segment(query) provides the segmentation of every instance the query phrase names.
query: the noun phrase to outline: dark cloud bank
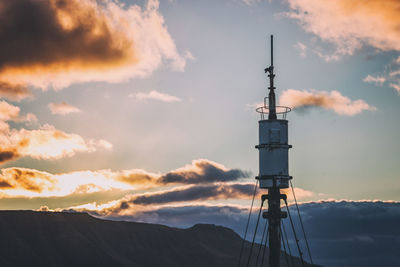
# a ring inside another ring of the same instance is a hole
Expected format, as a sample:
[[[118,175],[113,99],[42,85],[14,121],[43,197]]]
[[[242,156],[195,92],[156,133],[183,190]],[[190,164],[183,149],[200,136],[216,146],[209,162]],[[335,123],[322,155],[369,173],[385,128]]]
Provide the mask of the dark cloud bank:
[[[300,208],[311,249],[314,262],[328,267],[337,266],[350,266],[354,267],[361,266],[400,266],[400,203],[374,202],[366,201],[360,202],[343,201],[339,202],[317,202],[302,204]],[[197,223],[210,223],[227,226],[239,233],[243,234],[248,211],[232,206],[201,206],[167,207],[156,210],[140,212],[133,217],[119,217],[110,219],[127,220],[138,220],[181,227],[189,227]],[[290,244],[292,252],[296,250],[294,240],[291,233],[289,221],[285,220],[285,224],[290,236]],[[291,212],[297,228],[296,232],[302,237],[295,209],[291,207]],[[308,259],[304,239],[300,243],[306,259]],[[255,224],[256,214],[253,214],[252,225]],[[252,228],[249,233],[253,233]]]

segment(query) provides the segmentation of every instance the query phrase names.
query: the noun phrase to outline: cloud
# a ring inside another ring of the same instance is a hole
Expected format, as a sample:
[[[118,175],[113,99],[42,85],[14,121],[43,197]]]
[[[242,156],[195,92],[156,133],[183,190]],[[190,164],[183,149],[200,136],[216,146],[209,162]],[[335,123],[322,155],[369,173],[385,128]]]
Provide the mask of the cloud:
[[[294,187],[295,195],[296,195],[296,199],[305,199],[313,197],[317,194],[314,192],[297,187]],[[288,203],[289,202],[295,201],[294,200],[293,194],[291,188],[287,188],[289,189],[283,189],[281,192],[287,195],[288,199]],[[324,195],[320,193],[319,193],[318,195]]]
[[[389,51],[391,50],[400,51],[400,12],[397,0],[389,0],[385,1],[377,0],[369,0],[365,1],[353,0],[337,0],[329,1],[307,0],[288,0],[291,11],[284,14],[290,18],[297,20],[301,27],[306,31],[315,34],[324,41],[332,43],[337,47],[332,59],[337,59],[342,55],[352,55],[355,51],[365,45],[371,46],[382,51]]]
[[[52,176],[44,172],[36,171],[37,170],[31,171],[30,169],[20,168],[8,168],[4,169],[1,169],[0,176],[0,184],[6,184],[5,189],[20,189],[40,193],[44,190],[52,190],[56,181]]]
[[[1,164],[8,161],[14,160],[20,157],[16,149],[8,148],[3,148],[1,149],[0,150],[0,164]]]
[[[11,128],[7,121],[12,121],[22,123],[29,123],[36,122],[38,118],[33,114],[29,113],[25,115],[20,115],[20,108],[4,101],[0,101],[0,164],[10,160],[14,160],[18,158],[27,156],[38,159],[58,159],[64,157],[70,157],[74,155],[78,152],[91,152],[95,151],[99,148],[111,149],[112,145],[105,140],[96,140],[90,139],[86,140],[79,135],[60,131],[53,126],[48,124],[41,126],[35,130],[29,130],[21,127],[20,129]]]
[[[398,93],[400,96],[400,80],[398,84],[394,83],[390,83],[389,86],[395,89]]]
[[[14,198],[19,205],[23,205],[23,199],[29,199],[25,205],[35,205],[35,209],[43,205],[60,202],[59,198],[56,202],[55,197],[62,198],[64,203],[74,202],[75,206],[66,206],[72,209],[94,211],[104,216],[112,214],[116,216],[122,216],[127,213],[132,214],[138,210],[153,209],[163,206],[174,206],[184,204],[205,204],[209,201],[216,202],[229,200],[238,202],[251,199],[254,192],[254,183],[239,182],[245,172],[237,169],[227,169],[222,165],[203,159],[193,161],[190,165],[165,173],[153,173],[138,169],[117,171],[105,170],[98,170],[94,171],[88,170],[54,174],[33,169],[21,168],[3,168],[0,177],[0,197],[3,202],[7,199],[9,204]],[[100,205],[87,202],[88,196],[95,194],[107,194],[115,191],[119,194],[117,198],[105,201],[100,198],[91,199],[91,201],[99,201]],[[299,188],[295,188],[297,199],[305,199],[315,196],[315,193]],[[201,166],[214,165],[221,167],[217,172],[204,172]],[[171,173],[178,174],[185,178],[169,180],[162,179]],[[18,186],[17,181],[26,180],[25,176],[29,178],[29,183],[37,186]],[[256,199],[260,198],[265,191],[257,190]],[[291,201],[291,190],[284,191],[288,196]],[[43,183],[43,181],[51,181],[51,186]]]
[[[300,208],[306,231],[309,241],[314,261],[324,266],[342,266],[346,267],[355,266],[397,266],[400,262],[400,258],[394,248],[399,246],[400,238],[400,231],[398,227],[398,221],[400,221],[400,202],[368,201],[321,201],[302,204]],[[295,224],[298,232],[302,231],[296,218]],[[287,230],[291,226],[286,220]],[[296,214],[294,207],[291,214]]]
[[[260,0],[242,0],[246,5],[251,6],[259,3],[260,2],[262,1]]]
[[[20,115],[20,108],[16,106],[10,104],[5,101],[0,101],[0,121],[4,121],[25,122],[32,122],[37,120],[36,116],[34,114],[30,113],[24,116]]]
[[[400,217],[400,202],[370,201],[320,201],[305,203],[299,205],[300,210],[314,262],[323,266],[341,266],[345,267],[358,266],[372,267],[377,266],[397,266],[400,261],[400,257],[397,251],[400,240],[400,231],[398,224]],[[156,207],[149,209],[139,209],[123,214],[108,214],[106,218],[115,220],[138,221],[187,228],[199,223],[204,223],[222,225],[230,228],[243,235],[247,219],[248,209],[240,206],[222,204],[218,205],[202,204],[184,204],[183,205]],[[302,232],[295,207],[291,205],[290,210],[304,258],[308,261],[308,256]],[[289,239],[289,244],[293,254],[297,254],[296,244],[292,233],[289,218],[283,220]],[[256,210],[251,217],[249,235],[253,235],[257,214]],[[102,217],[103,215],[93,210],[91,214]],[[257,240],[259,240],[262,230],[259,230]]]
[[[400,69],[396,69],[398,70],[394,70],[390,72],[389,73],[390,78],[391,77],[400,76]]]
[[[125,183],[119,181],[114,177],[118,174],[108,170],[88,171],[80,171],[65,173],[54,174],[47,172],[26,168],[13,167],[9,168],[3,168],[0,173],[0,193],[1,199],[28,198],[31,200],[34,198],[38,198],[45,202],[45,198],[58,197],[65,197],[76,198],[81,195],[89,195],[94,193],[111,191],[116,190],[132,190],[133,188]],[[1,185],[4,181],[4,186]]]
[[[366,82],[371,83],[375,83],[377,85],[381,85],[386,81],[385,77],[381,76],[377,76],[367,75],[364,79],[363,81]]]
[[[136,190],[132,197],[150,197],[150,195],[143,195],[143,190],[150,190],[151,192],[157,189],[159,192],[154,194],[168,193],[171,190],[189,190],[189,187],[185,187],[171,188],[171,186],[192,185],[203,185],[210,186],[210,189],[214,188],[214,193],[219,190],[220,194],[227,192],[228,188],[223,188],[221,184],[227,181],[234,181],[240,179],[245,172],[235,169],[227,170],[224,166],[208,160],[203,159],[201,160],[194,160],[191,164],[184,167],[164,174],[158,173],[153,173],[140,169],[136,169],[117,171],[106,170],[86,171],[82,171],[54,174],[38,171],[33,169],[15,168],[11,170],[3,169],[6,173],[24,173],[29,172],[36,175],[31,175],[32,179],[43,176],[50,177],[58,185],[51,189],[36,195],[37,197],[54,196],[63,196],[74,193],[84,194],[115,189],[122,190]],[[9,196],[34,196],[29,192],[25,192],[21,191],[15,192],[15,188],[4,188],[2,193]],[[20,151],[14,151],[10,150],[0,154],[0,157],[7,159],[14,156],[20,157]],[[173,181],[162,179],[170,173],[179,174],[186,178]],[[234,185],[228,185],[236,192],[241,192],[245,194],[243,185]],[[218,169],[212,173],[203,169]],[[214,185],[215,182],[220,185]],[[229,175],[233,177],[226,177]]]
[[[385,71],[379,75],[375,76],[369,75],[366,76],[363,81],[366,82],[373,83],[378,86],[383,86],[385,82],[386,83],[387,83],[389,87],[394,88],[400,95],[400,70],[396,65],[395,61],[394,61],[386,66],[385,67]]]
[[[156,186],[159,175],[157,174],[151,173],[141,169],[134,169],[132,170],[126,170],[116,173],[115,178],[117,180],[135,187],[148,188],[155,186]]]
[[[302,90],[288,89],[282,93],[279,100],[281,105],[289,106],[295,108],[299,108],[320,107],[326,109],[332,110],[340,115],[352,116],[360,113],[365,110],[376,110],[375,106],[371,106],[364,101],[360,99],[352,101],[347,97],[343,96],[340,92],[336,91],[326,92],[328,91]]]
[[[38,209],[36,210],[38,211],[47,212],[52,211],[46,206],[42,206]]]
[[[3,132],[0,133],[0,143],[3,151],[11,148],[16,150],[18,155],[21,157],[27,156],[38,159],[59,159],[63,157],[70,157],[74,155],[78,152],[95,152],[98,146],[96,140],[86,140],[79,135],[65,132],[58,130],[53,126],[48,124],[46,124],[35,130],[29,130],[22,128],[18,130],[14,129]]]
[[[294,45],[294,49],[295,47],[298,51],[299,50],[301,58],[302,57],[306,57],[307,47],[307,46],[300,42],[298,42]]]
[[[80,109],[67,103],[63,101],[60,103],[49,103],[48,106],[51,111],[52,114],[66,115],[72,113],[78,113],[82,111]]]
[[[140,210],[131,215],[121,216],[115,216],[111,215],[106,218],[110,219],[121,220],[136,221],[168,225],[170,226],[187,228],[200,223],[223,225],[234,229],[243,228],[239,226],[245,219],[247,210],[241,207],[230,205],[200,205],[190,205],[170,207],[163,207],[150,210]],[[95,215],[97,213],[91,213]]]
[[[134,94],[130,94],[129,97],[134,98],[138,100],[156,100],[164,102],[178,102],[182,101],[181,99],[175,96],[169,95],[165,93],[158,92],[158,91],[153,90],[147,93],[141,92]]]
[[[158,12],[159,4],[158,0],[149,0],[144,8],[137,5],[126,5],[113,0],[106,1],[84,0],[47,0],[41,1],[29,0],[3,1],[1,5],[0,14],[2,21],[0,33],[1,44],[0,67],[0,82],[14,86],[27,84],[44,89],[51,87],[58,89],[66,87],[73,83],[97,81],[114,82],[124,81],[134,77],[141,77],[148,76],[164,62],[168,62],[174,70],[182,71],[186,63],[186,58],[178,53],[173,39],[169,33],[165,24],[163,16]],[[16,89],[4,89],[2,93],[20,100],[28,92],[21,88],[19,90],[19,97]]]
[[[135,186],[143,185],[146,187],[158,187],[163,185],[186,184],[208,184],[216,182],[223,182],[236,181],[240,179],[250,177],[250,172],[238,169],[229,169],[221,164],[205,159],[199,159],[197,160],[193,160],[192,163],[185,166],[168,172],[164,174],[151,173],[144,170],[136,169],[119,172],[116,179]]]
[[[196,185],[176,188],[171,190],[153,193],[148,193],[141,195],[136,195],[129,197],[129,199],[121,202],[120,207],[128,208],[129,204],[140,205],[165,204],[169,203],[198,201],[222,199],[234,199],[251,198],[253,193],[254,188],[254,184],[212,184],[210,185]]]
[[[191,165],[187,165],[184,167],[167,173],[159,178],[158,182],[162,184],[176,183],[187,184],[196,184],[218,182],[225,182],[237,180],[241,178],[245,178],[250,176],[250,173],[239,169],[228,169],[222,165],[212,161],[204,159],[194,160]]]
[[[11,84],[4,82],[0,82],[0,98],[6,98],[12,101],[16,101],[18,102],[22,100],[23,99],[30,98],[34,97],[30,91],[25,85]]]
[[[363,81],[365,82],[372,83],[378,86],[382,86],[386,84],[390,87],[395,89],[400,96],[400,69],[398,65],[400,61],[399,62],[400,57],[398,58],[393,60],[388,64],[384,67],[384,71],[379,74],[374,76],[369,74],[365,77]]]

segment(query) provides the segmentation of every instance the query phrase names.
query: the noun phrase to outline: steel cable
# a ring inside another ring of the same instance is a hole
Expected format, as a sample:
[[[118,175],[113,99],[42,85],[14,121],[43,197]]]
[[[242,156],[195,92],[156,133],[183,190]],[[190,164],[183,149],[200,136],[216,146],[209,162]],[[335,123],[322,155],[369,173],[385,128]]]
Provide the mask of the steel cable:
[[[267,229],[268,220],[266,220],[265,223],[262,236],[259,248],[256,259],[256,267],[257,267],[258,263],[258,261],[260,254],[261,251],[263,246],[263,243],[265,235],[266,227]]]
[[[252,254],[252,252],[254,245],[257,232],[259,223],[260,217],[262,211],[263,203],[265,202],[261,201],[261,203],[256,224],[256,225],[253,237],[252,242],[250,249],[248,260],[246,266],[247,267],[249,266]]]
[[[243,250],[247,234],[248,230],[249,222],[250,222],[251,214],[253,206],[256,193],[258,184],[258,180],[256,180],[256,183],[254,189],[253,196],[249,213],[245,230],[245,232],[244,236],[242,240],[241,248],[239,256],[239,258],[237,266],[239,267],[240,265],[243,252]]]
[[[269,230],[269,226],[270,228],[269,224],[268,224],[266,237],[265,242],[263,253],[261,261],[261,265],[260,266],[262,267],[264,262],[264,258],[266,250],[268,240]]]
[[[300,221],[301,226],[303,233],[306,244],[306,245],[308,252],[311,264],[314,265],[313,262],[312,258],[311,253],[308,242],[304,228],[304,227],[300,213],[295,194],[293,186],[291,180],[290,183],[294,199]]]
[[[297,237],[295,229],[290,212],[287,202],[287,201],[288,200],[284,199],[287,210],[289,217],[292,228],[292,229],[295,239],[299,254],[302,264],[303,267],[305,267],[305,265],[302,254],[299,244],[299,239]]]
[[[287,245],[290,257],[290,258],[292,265],[293,266],[294,266],[293,257],[292,252],[291,254],[291,249],[290,247],[288,238],[286,232],[285,227],[283,221],[281,222],[283,231],[284,237],[286,240]]]
[[[291,267],[289,266],[289,262],[288,255],[286,249],[285,240],[286,239],[282,238],[282,231],[281,224],[279,229],[280,231],[281,239],[284,250],[285,256],[287,267]]]

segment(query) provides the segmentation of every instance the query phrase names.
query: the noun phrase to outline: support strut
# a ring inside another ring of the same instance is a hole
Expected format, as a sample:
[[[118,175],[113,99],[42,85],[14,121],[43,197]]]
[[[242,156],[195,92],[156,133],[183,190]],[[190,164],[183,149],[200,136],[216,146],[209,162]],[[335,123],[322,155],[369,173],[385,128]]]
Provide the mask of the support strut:
[[[281,219],[287,217],[287,213],[281,210],[280,205],[280,199],[286,199],[286,195],[280,193],[280,189],[276,185],[274,180],[274,186],[268,190],[268,211],[263,213],[263,217],[269,220],[269,246],[270,250],[269,261],[269,267],[280,267],[281,243],[281,238],[280,229]]]

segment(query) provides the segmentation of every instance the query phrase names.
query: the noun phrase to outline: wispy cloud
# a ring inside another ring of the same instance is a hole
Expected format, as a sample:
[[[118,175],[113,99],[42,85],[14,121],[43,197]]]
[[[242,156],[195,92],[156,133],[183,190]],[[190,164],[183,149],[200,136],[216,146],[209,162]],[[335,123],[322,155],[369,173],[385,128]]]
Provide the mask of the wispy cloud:
[[[362,80],[365,82],[372,83],[378,86],[382,86],[387,83],[388,87],[394,88],[400,95],[400,69],[396,63],[397,59],[392,61],[392,62],[385,66],[385,71],[381,72],[379,75],[375,75],[375,76],[369,74]]]
[[[297,51],[298,49],[301,57],[306,57],[307,51],[307,46],[304,44],[300,42],[297,42],[294,46],[295,49],[296,47]]]
[[[381,76],[377,76],[367,75],[364,79],[363,81],[366,82],[370,83],[374,83],[378,85],[382,85],[386,80],[385,77]]]
[[[318,107],[331,110],[335,112],[340,115],[352,116],[360,113],[366,110],[371,110],[373,111],[377,108],[368,104],[364,101],[360,99],[356,100],[352,100],[345,96],[341,95],[341,93],[337,91],[321,91],[311,90],[309,91],[305,90],[301,90],[289,89],[282,93],[279,99],[281,105],[285,105],[294,108],[301,108]]]
[[[78,113],[82,111],[78,108],[67,103],[63,101],[64,102],[58,103],[49,103],[48,106],[51,111],[52,114],[66,115],[72,113]]]
[[[178,97],[174,96],[164,93],[153,90],[149,92],[141,92],[133,94],[130,94],[129,97],[134,98],[138,100],[156,100],[164,102],[181,102],[182,100]]]
[[[400,80],[397,84],[395,83],[390,83],[389,86],[395,89],[398,93],[400,96]]]
[[[98,81],[115,82],[124,81],[133,77],[141,77],[149,75],[163,63],[168,63],[175,70],[180,71],[184,70],[187,58],[191,58],[189,53],[186,57],[179,54],[174,41],[167,29],[162,15],[159,11],[159,0],[148,0],[146,6],[123,4],[116,0],[104,1],[80,0],[60,1],[46,0],[40,1],[28,0],[4,1],[1,6],[0,15],[4,19],[2,25],[0,50],[2,51],[0,58],[0,94],[19,100],[29,95],[25,85],[30,85],[44,89],[51,87],[60,89],[68,86],[72,83]]]
[[[391,77],[400,76],[400,69],[395,70],[391,71],[389,73],[390,78]]]
[[[261,0],[242,0],[244,4],[245,3],[247,5],[251,6],[261,2]]]

